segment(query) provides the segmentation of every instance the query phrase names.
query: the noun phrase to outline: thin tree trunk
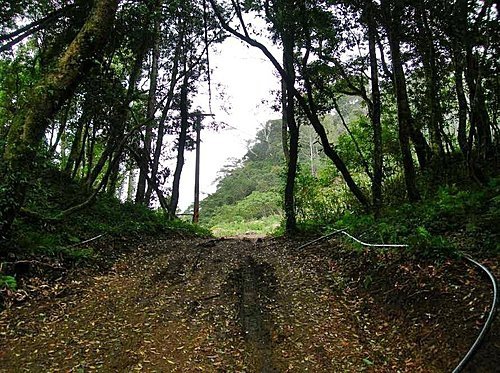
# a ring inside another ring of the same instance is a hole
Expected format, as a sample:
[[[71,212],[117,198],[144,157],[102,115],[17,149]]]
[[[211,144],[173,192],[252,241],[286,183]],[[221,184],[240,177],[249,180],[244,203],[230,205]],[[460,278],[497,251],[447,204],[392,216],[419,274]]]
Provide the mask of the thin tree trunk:
[[[147,181],[152,187],[157,195],[161,207],[168,216],[175,216],[175,212],[173,215],[169,209],[169,205],[166,199],[155,180],[151,179],[147,173],[145,173]],[[129,147],[128,148],[130,153],[135,159],[140,168],[141,167],[144,168],[145,166],[143,162],[143,157],[139,156],[135,150]]]
[[[158,173],[165,131],[165,123],[173,101],[176,86],[178,81],[179,69],[179,62],[181,57],[183,41],[185,32],[185,27],[183,22],[179,19],[178,25],[180,29],[177,43],[173,58],[169,89],[167,93],[166,101],[162,111],[161,117],[159,121],[156,141],[151,168],[151,179],[158,185]],[[146,200],[150,201],[152,196],[153,188],[152,186],[148,184],[148,188],[146,192]]]
[[[96,127],[95,122],[92,126],[92,134],[88,139],[87,149],[86,153],[87,162],[86,160],[87,166],[87,170],[86,174],[82,175],[82,179],[87,180],[89,179],[91,171],[93,166],[94,158],[94,151],[96,139],[97,125]]]
[[[311,171],[311,175],[316,178],[317,174],[317,173],[315,161],[317,156],[316,148],[315,147],[313,134],[311,130],[310,129],[308,130],[309,146],[310,165]]]
[[[422,36],[417,44],[419,48],[423,61],[426,87],[426,96],[430,114],[429,123],[428,127],[430,136],[431,149],[434,156],[438,156],[442,160],[444,160],[444,149],[441,134],[442,120],[443,122],[439,93],[440,78],[437,72],[436,61],[436,50],[433,39],[432,32],[429,27],[425,11],[418,5],[416,21],[419,32]]]
[[[74,179],[76,178],[80,166],[81,164],[83,169],[85,165],[85,152],[87,144],[87,140],[89,133],[89,129],[91,121],[90,119],[86,124],[84,129],[84,133],[83,133],[80,151],[78,156],[75,162],[73,171],[71,176],[73,180]]]
[[[87,189],[90,190],[96,181],[99,175],[105,166],[108,159],[112,154],[114,149],[115,143],[109,138],[104,150],[94,167],[90,169],[87,177],[85,183]]]
[[[82,145],[82,139],[84,128],[86,124],[87,117],[87,113],[84,111],[81,116],[77,124],[77,128],[74,137],[71,147],[69,155],[64,169],[64,174],[71,175],[74,166],[79,156]]]
[[[25,107],[18,114],[9,132],[8,142],[4,156],[4,165],[0,171],[2,184],[0,199],[0,236],[4,235],[10,228],[19,210],[24,203],[27,186],[33,171],[34,162],[45,132],[51,121],[64,103],[72,96],[75,89],[83,79],[86,73],[95,62],[96,58],[100,58],[111,29],[118,4],[118,0],[96,0],[92,9],[91,14],[77,35],[59,59],[54,70],[46,75],[38,85],[31,91]]]
[[[342,175],[348,187],[358,200],[365,208],[369,208],[369,202],[359,187],[353,179],[345,164],[331,145],[325,130],[319,119],[314,103],[310,83],[304,78],[304,83],[307,88],[308,97],[307,101],[295,87],[286,87],[292,90],[295,98],[319,137],[326,156],[330,158]],[[216,16],[225,30],[254,47],[262,51],[262,52],[274,66],[283,79],[288,79],[287,73],[276,59],[264,45],[246,35],[239,32],[230,26],[223,17],[217,5],[214,0],[209,0]]]
[[[290,152],[288,144],[289,140],[287,121],[286,111],[287,103],[287,94],[286,81],[282,77],[281,82],[281,87],[282,115],[281,132],[283,153],[285,161],[288,164],[290,157]]]
[[[372,123],[373,133],[373,167],[372,190],[372,197],[375,217],[379,217],[383,202],[382,197],[383,165],[382,133],[381,118],[381,103],[379,83],[378,68],[376,52],[376,39],[377,31],[373,11],[373,3],[371,0],[367,8],[368,37],[371,79],[371,100],[372,104],[370,109],[370,118]]]
[[[69,112],[71,108],[71,101],[67,103],[62,116],[57,134],[54,143],[52,143],[50,148],[49,153],[52,157],[54,155],[65,131],[69,115]]]
[[[179,197],[180,180],[184,164],[184,154],[187,137],[187,133],[189,124],[188,115],[189,117],[188,108],[188,90],[189,76],[187,73],[187,63],[185,59],[183,63],[184,67],[184,76],[180,96],[180,110],[181,114],[180,131],[178,141],[177,157],[176,166],[174,173],[172,188],[172,192],[169,206],[170,216],[171,218],[175,218]]]
[[[129,117],[129,106],[133,99],[136,89],[137,83],[141,75],[142,65],[147,52],[147,44],[145,40],[137,50],[133,66],[129,76],[127,92],[123,101],[117,105],[110,124],[111,128],[106,146],[98,161],[86,181],[86,186],[89,191],[109,159],[110,164],[115,159],[119,159],[121,151],[118,147],[124,135],[127,121]],[[114,181],[114,176],[118,172],[119,166],[115,166],[111,176]]]
[[[491,150],[492,142],[490,120],[486,105],[482,84],[482,78],[480,72],[479,60],[477,55],[469,49],[466,56],[467,64],[467,68],[465,71],[465,75],[469,92],[469,100],[471,107],[471,127],[475,128],[477,132],[476,145],[479,154],[485,159]]]
[[[470,159],[469,158],[469,148],[467,138],[467,110],[468,108],[466,96],[464,91],[463,78],[463,64],[461,55],[459,51],[455,51],[454,56],[454,65],[455,69],[454,73],[455,83],[455,88],[457,96],[458,108],[458,142],[463,155],[466,160]]]
[[[109,172],[109,179],[108,177],[109,182],[104,185],[106,189],[107,194],[112,197],[115,197],[118,185],[118,181],[120,176],[120,164],[123,157],[123,152],[118,150],[114,152],[114,158],[112,162],[111,160],[109,166],[108,164],[108,169],[111,168]],[[115,158],[118,161],[114,161]]]
[[[132,202],[135,189],[135,176],[134,169],[131,167],[130,167],[128,175],[127,194],[127,200],[128,202]]]
[[[420,200],[420,195],[416,186],[416,175],[410,145],[410,138],[412,131],[411,121],[412,121],[408,98],[405,77],[401,57],[399,35],[399,31],[396,25],[398,11],[396,15],[386,12],[387,21],[386,28],[387,29],[392,60],[396,98],[397,102],[399,136],[399,140],[403,163],[404,175],[408,198],[412,202]],[[383,0],[382,5],[388,5]]]
[[[62,219],[93,204],[95,201],[100,191],[105,188],[108,183],[111,173],[116,163],[119,163],[119,159],[120,155],[119,157],[111,160],[109,166],[105,172],[99,183],[95,189],[85,201],[77,205],[71,207],[63,211],[58,215],[57,219]],[[123,148],[124,144],[125,143],[121,143],[119,147],[120,149],[120,154]]]
[[[49,14],[43,18],[35,21],[12,32],[8,34],[0,35],[0,41],[6,41],[10,39],[11,40],[0,46],[0,53],[1,53],[10,49],[17,44],[28,37],[41,30],[43,30],[64,16],[70,11],[78,5],[76,4],[71,4],[64,7],[54,11]]]
[[[417,157],[419,165],[421,170],[427,169],[429,164],[429,159],[432,153],[431,149],[426,140],[421,130],[415,127],[414,121],[410,110],[409,124],[410,138],[413,143]]]
[[[152,135],[152,131],[155,118],[157,85],[159,61],[160,49],[160,20],[158,16],[155,16],[152,56],[149,93],[147,109],[147,120],[148,122],[146,126],[144,140],[144,156],[148,158],[145,159],[145,165],[149,165],[149,160],[151,151]],[[137,186],[136,199],[136,203],[149,205],[149,199],[146,199],[146,177],[145,173],[148,173],[149,166],[144,169],[141,168]]]
[[[370,179],[371,180],[373,180],[373,175],[365,158],[362,152],[358,142],[346,122],[343,115],[340,110],[340,108],[336,99],[337,98],[333,98],[333,103],[335,110],[339,116],[341,120],[341,122],[343,126],[346,130],[357,151],[362,163],[365,170],[365,172]]]
[[[283,118],[286,124],[288,131],[289,144],[288,149],[287,175],[284,195],[285,223],[285,227],[287,235],[293,235],[297,229],[296,222],[295,200],[294,196],[295,182],[297,170],[298,158],[299,134],[299,128],[295,118],[295,103],[293,91],[290,87],[294,87],[295,81],[295,70],[293,60],[294,45],[295,43],[292,31],[284,31],[282,34],[283,50],[283,65],[288,78],[285,85]]]

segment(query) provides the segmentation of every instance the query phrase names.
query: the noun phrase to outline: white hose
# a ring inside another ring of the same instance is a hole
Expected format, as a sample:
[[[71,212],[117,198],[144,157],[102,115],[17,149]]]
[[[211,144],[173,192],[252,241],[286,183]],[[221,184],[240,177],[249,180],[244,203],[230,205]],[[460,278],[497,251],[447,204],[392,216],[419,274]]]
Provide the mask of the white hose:
[[[496,279],[489,269],[466,254],[463,258],[482,269],[487,274],[491,281],[493,289],[493,298],[491,307],[486,321],[481,331],[469,350],[452,372],[457,373],[461,372],[477,351],[492,323],[496,313],[496,309],[498,300]],[[309,242],[302,245],[297,249],[301,249],[337,234],[342,233],[360,244],[369,247],[376,247],[403,248],[408,247],[408,245],[402,244],[372,244],[364,242],[346,232],[345,229],[338,229],[331,233]]]

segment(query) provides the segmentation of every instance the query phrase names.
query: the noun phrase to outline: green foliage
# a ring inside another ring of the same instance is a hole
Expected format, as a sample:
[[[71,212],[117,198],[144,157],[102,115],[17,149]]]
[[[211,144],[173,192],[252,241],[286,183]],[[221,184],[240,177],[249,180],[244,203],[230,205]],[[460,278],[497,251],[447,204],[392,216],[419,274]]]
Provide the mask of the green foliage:
[[[423,257],[438,258],[454,256],[458,255],[456,246],[443,236],[437,235],[432,235],[425,227],[417,227],[414,233],[408,236],[407,241],[411,251]]]
[[[281,211],[281,198],[279,194],[275,192],[264,192],[254,191],[248,196],[233,205],[224,205],[216,209],[214,214],[207,224],[213,225],[225,222],[257,220],[266,216],[279,215]]]
[[[61,255],[70,260],[77,261],[93,258],[94,253],[92,249],[71,246],[89,238],[102,234],[120,236],[126,236],[142,234],[152,235],[181,233],[185,235],[212,236],[210,231],[203,227],[179,220],[169,220],[168,216],[161,211],[153,211],[142,205],[121,202],[117,199],[106,194],[100,195],[94,204],[69,216],[62,221],[50,219],[50,213],[55,214],[63,209],[80,202],[86,197],[81,187],[59,172],[49,169],[42,173],[41,178],[34,183],[41,186],[32,189],[28,198],[29,203],[27,207],[30,213],[17,220],[13,228],[10,250],[15,247],[19,250],[36,253],[42,255]]]
[[[113,197],[104,194],[97,202],[81,214],[77,214],[69,217],[67,224],[74,224],[86,232],[92,232],[96,234],[126,235],[137,234],[158,234],[179,231],[188,234],[193,234],[205,236],[210,234],[202,228],[180,220],[170,220],[166,214],[161,210],[153,211],[142,205],[135,204],[128,202],[123,203]]]
[[[344,228],[354,235],[362,236],[365,241],[377,243],[403,243],[409,245],[409,250],[419,257],[440,258],[456,255],[462,247],[458,244],[466,238],[474,242],[481,241],[481,247],[465,247],[465,249],[479,249],[499,253],[497,239],[499,231],[500,212],[498,178],[493,178],[486,188],[469,187],[465,190],[455,185],[440,187],[435,195],[419,203],[413,204],[406,203],[385,209],[381,218],[377,220],[370,214],[347,212],[332,224],[322,227],[328,231],[335,229]],[[452,238],[458,234],[458,241]]]
[[[256,191],[264,192],[278,190],[280,182],[279,179],[280,167],[260,161],[246,161],[243,166],[235,168],[227,173],[220,181],[217,187],[217,192],[209,196],[201,202],[201,216],[204,220],[209,219],[213,216],[218,213],[217,209],[225,205],[233,205],[249,196]]]
[[[16,279],[12,276],[6,275],[0,275],[0,289],[5,288],[12,290],[16,290],[17,288],[17,283]]]
[[[372,156],[372,149],[373,147],[371,143],[372,132],[371,125],[368,118],[364,115],[360,115],[348,124],[351,132],[360,147],[361,155],[358,151],[351,137],[347,132],[339,136],[337,149],[341,158],[345,160],[347,166],[352,170],[363,171],[364,164],[364,160],[369,160]]]
[[[327,172],[320,173],[319,177],[315,177],[307,170],[299,170],[296,180],[296,201],[297,217],[299,222],[304,223],[308,220],[317,224],[330,224],[335,217],[340,215],[350,207],[350,202],[347,196],[348,192],[342,180]]]

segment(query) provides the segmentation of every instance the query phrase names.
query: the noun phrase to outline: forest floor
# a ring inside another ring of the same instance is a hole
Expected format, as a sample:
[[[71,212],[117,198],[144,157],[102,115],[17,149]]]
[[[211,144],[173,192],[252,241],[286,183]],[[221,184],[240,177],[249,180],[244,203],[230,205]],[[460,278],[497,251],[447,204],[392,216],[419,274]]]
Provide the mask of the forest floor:
[[[7,306],[0,314],[0,372],[94,371],[263,372],[438,372],[451,371],[471,346],[484,322],[491,302],[491,285],[479,271],[460,259],[443,261],[439,265],[431,261],[418,261],[408,255],[350,248],[343,242],[332,240],[297,251],[300,243],[283,239],[240,238],[236,239],[160,238],[110,239],[92,243],[101,257],[91,265],[59,268],[58,264],[40,265],[34,262],[25,269],[25,277],[19,279],[20,291],[4,295]],[[483,347],[468,368],[470,372],[494,372],[500,365],[500,328],[497,320]],[[485,262],[499,274],[498,262],[491,259]]]

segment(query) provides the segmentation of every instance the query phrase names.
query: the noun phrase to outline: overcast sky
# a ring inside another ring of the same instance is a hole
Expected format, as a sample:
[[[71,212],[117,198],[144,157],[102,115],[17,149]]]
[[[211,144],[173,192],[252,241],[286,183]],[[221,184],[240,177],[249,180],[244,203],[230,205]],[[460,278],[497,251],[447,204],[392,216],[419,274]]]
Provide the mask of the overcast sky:
[[[238,40],[233,38],[229,38],[217,47],[219,53],[210,53],[210,62],[213,72],[211,77],[212,85],[212,111],[215,115],[216,121],[221,121],[228,124],[229,128],[216,132],[209,130],[202,132],[200,186],[201,198],[215,191],[216,187],[214,183],[218,172],[227,162],[229,158],[241,158],[246,152],[247,141],[253,140],[257,131],[266,121],[280,117],[271,107],[272,102],[262,103],[263,100],[272,101],[271,91],[277,91],[280,86],[279,81],[270,62],[266,60],[260,51],[255,48],[248,47]],[[194,194],[194,171],[195,155],[194,151],[186,153],[186,160],[181,179],[179,208],[183,210],[193,202]],[[194,100],[195,106],[199,106],[205,112],[209,112],[207,89],[200,91],[200,95]],[[221,108],[226,107],[227,113]]]

